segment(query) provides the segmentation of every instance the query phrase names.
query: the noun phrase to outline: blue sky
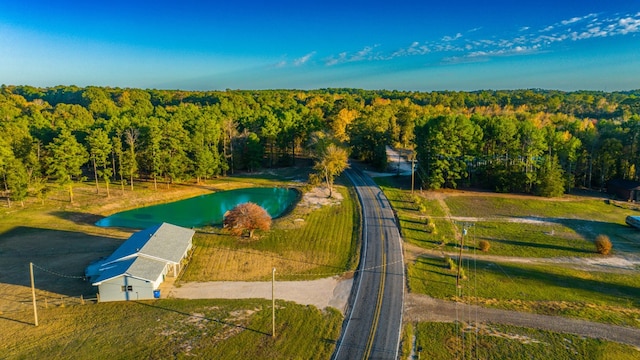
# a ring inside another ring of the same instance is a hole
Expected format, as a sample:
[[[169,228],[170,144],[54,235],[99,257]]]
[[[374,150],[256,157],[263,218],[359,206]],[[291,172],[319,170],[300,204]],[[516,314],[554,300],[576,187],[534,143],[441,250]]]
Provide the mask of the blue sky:
[[[145,1],[54,1],[34,0],[26,2],[0,0],[0,84],[49,86],[62,85],[128,87],[196,90],[348,87],[352,88],[414,90],[418,91],[538,88],[568,90],[627,90],[640,88],[640,0],[579,1],[541,0],[535,2],[503,1],[384,1],[371,0],[277,1]]]

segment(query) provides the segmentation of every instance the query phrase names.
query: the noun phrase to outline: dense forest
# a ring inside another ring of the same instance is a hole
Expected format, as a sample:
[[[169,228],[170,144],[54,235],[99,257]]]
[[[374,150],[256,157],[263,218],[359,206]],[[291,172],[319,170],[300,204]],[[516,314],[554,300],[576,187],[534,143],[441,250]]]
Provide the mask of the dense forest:
[[[255,171],[261,168],[289,166],[313,155],[313,146],[321,139],[349,149],[351,157],[383,169],[386,165],[385,145],[415,151],[419,178],[425,188],[476,186],[502,192],[523,192],[555,197],[573,187],[602,188],[612,178],[639,180],[640,90],[625,92],[569,92],[538,90],[455,92],[415,92],[344,89],[239,91],[183,91],[64,86],[45,88],[2,85],[0,92],[0,174],[7,199],[22,202],[28,195],[43,198],[53,184],[67,187],[72,198],[74,181],[95,181],[96,189],[108,193],[110,183],[123,188],[141,180],[167,183],[189,180],[201,180],[239,171]]]

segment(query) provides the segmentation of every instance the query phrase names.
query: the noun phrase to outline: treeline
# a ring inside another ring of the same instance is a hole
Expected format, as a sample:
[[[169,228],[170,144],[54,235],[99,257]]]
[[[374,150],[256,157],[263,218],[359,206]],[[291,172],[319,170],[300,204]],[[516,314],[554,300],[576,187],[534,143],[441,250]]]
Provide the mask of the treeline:
[[[569,92],[534,90],[459,92],[413,92],[346,89],[243,91],[215,91],[201,92],[62,86],[47,88],[2,85],[0,90],[0,170],[5,196],[17,202],[29,195],[44,197],[51,181],[67,187],[72,198],[74,182],[88,178],[95,181],[97,190],[109,193],[109,184],[115,183],[122,188],[140,179],[169,183],[193,179],[197,181],[238,171],[254,171],[262,167],[291,166],[301,157],[310,156],[309,146],[321,138],[328,138],[349,148],[352,157],[382,168],[386,166],[385,145],[416,150],[423,187],[455,187],[461,184],[487,187],[499,191],[536,192],[546,194],[574,186],[601,187],[611,178],[638,179],[638,143],[640,139],[640,92]]]

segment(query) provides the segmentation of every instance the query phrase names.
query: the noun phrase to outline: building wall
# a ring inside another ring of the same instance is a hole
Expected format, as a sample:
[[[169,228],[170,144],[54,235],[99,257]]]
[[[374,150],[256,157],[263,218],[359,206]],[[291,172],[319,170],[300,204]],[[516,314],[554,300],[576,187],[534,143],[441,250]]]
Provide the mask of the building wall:
[[[100,302],[119,301],[154,299],[153,291],[157,288],[154,283],[162,283],[162,278],[153,282],[138,279],[127,276],[121,276],[102,283],[98,287],[100,299]]]

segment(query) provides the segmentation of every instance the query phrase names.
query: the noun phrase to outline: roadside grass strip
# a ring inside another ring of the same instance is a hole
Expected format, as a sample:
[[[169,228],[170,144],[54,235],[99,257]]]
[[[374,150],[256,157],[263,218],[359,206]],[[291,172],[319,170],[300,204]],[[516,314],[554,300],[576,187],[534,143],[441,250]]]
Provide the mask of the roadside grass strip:
[[[640,274],[636,271],[605,272],[559,266],[549,263],[543,265],[511,262],[496,262],[468,259],[463,260],[465,279],[461,280],[461,297],[457,296],[456,281],[456,271],[450,270],[443,258],[423,257],[408,265],[408,283],[411,292],[425,294],[435,298],[458,301],[475,305],[528,312],[547,315],[563,316],[599,322],[640,328]]]

